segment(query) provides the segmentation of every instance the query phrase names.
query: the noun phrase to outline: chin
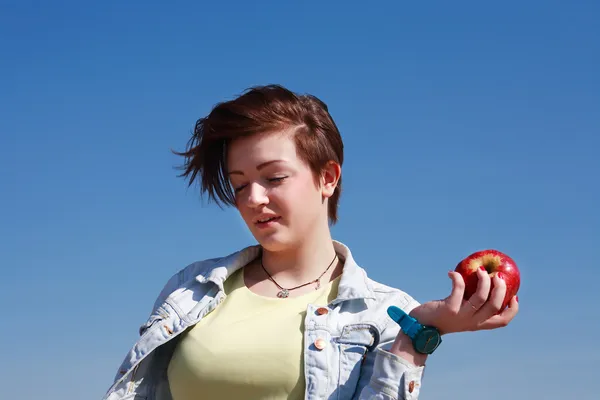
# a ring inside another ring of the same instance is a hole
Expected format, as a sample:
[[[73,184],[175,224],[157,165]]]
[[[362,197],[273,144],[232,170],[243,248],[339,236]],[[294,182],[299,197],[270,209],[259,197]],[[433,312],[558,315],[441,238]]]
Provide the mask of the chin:
[[[262,247],[266,250],[270,252],[278,252],[286,250],[294,246],[294,241],[284,235],[280,234],[263,235],[265,234],[254,234],[253,236]]]

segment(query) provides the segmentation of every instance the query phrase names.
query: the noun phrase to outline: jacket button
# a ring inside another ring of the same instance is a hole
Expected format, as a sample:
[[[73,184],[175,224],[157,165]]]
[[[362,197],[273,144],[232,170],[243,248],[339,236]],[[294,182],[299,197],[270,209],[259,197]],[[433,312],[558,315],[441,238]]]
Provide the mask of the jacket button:
[[[329,313],[328,309],[324,307],[321,307],[317,309],[316,312],[319,315],[324,315]]]
[[[318,350],[322,350],[326,347],[326,343],[324,339],[323,339],[320,338],[315,340],[314,345]]]
[[[408,389],[410,394],[411,393],[414,391],[415,383],[414,381],[410,381]]]

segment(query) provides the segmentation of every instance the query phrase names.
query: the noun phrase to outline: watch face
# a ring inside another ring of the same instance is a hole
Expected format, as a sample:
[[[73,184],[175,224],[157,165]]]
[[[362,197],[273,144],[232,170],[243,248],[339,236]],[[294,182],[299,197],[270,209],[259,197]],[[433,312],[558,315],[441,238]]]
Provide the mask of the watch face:
[[[438,331],[434,328],[428,327],[424,327],[417,335],[415,339],[414,345],[416,350],[421,353],[426,354],[431,354],[441,343],[441,336]]]

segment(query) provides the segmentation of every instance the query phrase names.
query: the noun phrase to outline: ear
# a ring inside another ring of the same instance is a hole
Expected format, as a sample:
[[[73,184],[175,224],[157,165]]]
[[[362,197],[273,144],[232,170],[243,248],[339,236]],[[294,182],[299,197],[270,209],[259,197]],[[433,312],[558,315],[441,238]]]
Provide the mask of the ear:
[[[321,176],[321,188],[323,197],[327,198],[331,197],[334,193],[341,175],[341,168],[339,164],[333,161],[329,161],[325,166],[322,171]]]

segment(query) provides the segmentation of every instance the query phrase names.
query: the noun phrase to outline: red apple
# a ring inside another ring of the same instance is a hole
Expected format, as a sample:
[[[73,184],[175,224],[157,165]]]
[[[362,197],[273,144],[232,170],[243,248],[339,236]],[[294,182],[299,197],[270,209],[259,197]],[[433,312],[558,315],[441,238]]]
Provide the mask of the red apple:
[[[470,255],[457,264],[455,271],[461,274],[465,282],[465,290],[464,297],[467,301],[476,291],[478,282],[477,270],[483,267],[491,278],[493,278],[496,274],[501,273],[501,277],[505,280],[507,290],[501,309],[504,310],[511,300],[518,292],[520,285],[520,272],[514,260],[507,255],[497,250],[489,249],[476,252]],[[494,284],[492,280],[491,289],[493,289]]]

